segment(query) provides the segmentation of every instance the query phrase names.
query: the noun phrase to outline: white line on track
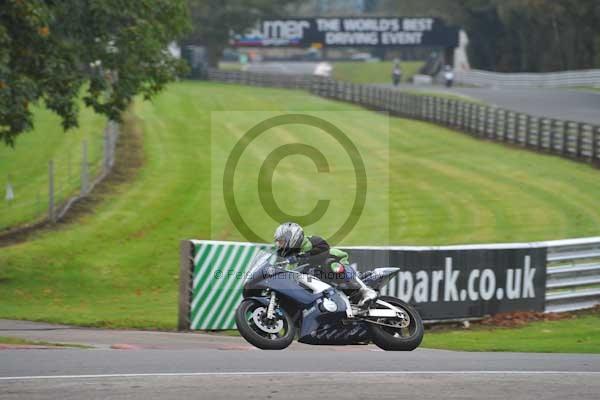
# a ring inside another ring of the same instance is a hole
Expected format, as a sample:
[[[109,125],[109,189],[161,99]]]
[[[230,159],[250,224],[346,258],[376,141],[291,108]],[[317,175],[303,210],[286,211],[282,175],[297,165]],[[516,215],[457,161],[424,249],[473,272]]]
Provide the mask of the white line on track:
[[[0,381],[19,380],[32,380],[53,379],[57,380],[76,379],[95,379],[118,378],[173,377],[180,377],[209,376],[213,377],[224,376],[242,376],[311,375],[322,374],[322,371],[270,371],[246,372],[241,371],[237,372],[194,372],[172,373],[136,373],[114,374],[76,375],[52,375],[30,376],[0,377]],[[446,375],[581,375],[600,376],[600,371],[521,371],[509,370],[505,371],[500,370],[496,371],[343,371],[327,372],[327,376],[336,375]]]

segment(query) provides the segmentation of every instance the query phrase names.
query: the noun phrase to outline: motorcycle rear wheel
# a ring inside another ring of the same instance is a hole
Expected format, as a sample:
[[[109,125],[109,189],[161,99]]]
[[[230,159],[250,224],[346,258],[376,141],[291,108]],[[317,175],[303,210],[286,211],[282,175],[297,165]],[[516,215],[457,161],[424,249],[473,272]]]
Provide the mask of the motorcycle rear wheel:
[[[258,348],[265,350],[279,350],[287,348],[294,340],[296,333],[296,329],[292,318],[282,309],[280,310],[282,315],[278,318],[277,322],[282,321],[282,329],[275,333],[268,333],[254,322],[253,313],[258,309],[267,307],[253,299],[244,299],[240,304],[236,310],[235,317],[235,321],[240,334],[251,344]],[[271,323],[271,322],[265,319],[265,323]]]
[[[371,332],[372,340],[377,346],[384,350],[391,351],[411,351],[417,348],[421,343],[424,333],[424,329],[421,317],[413,307],[402,301],[396,298],[388,296],[381,296],[378,298],[404,311],[410,319],[407,326],[402,328],[398,324],[398,328],[372,324],[370,328]],[[394,324],[395,319],[385,318],[378,321],[387,324]]]

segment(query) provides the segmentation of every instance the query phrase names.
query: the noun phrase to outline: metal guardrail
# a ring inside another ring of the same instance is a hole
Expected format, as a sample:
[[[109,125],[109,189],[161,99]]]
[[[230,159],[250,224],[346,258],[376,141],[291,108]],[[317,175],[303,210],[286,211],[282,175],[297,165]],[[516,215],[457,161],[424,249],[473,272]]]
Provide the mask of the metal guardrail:
[[[412,94],[393,89],[376,86],[340,81],[325,77],[305,75],[285,75],[274,73],[260,73],[241,71],[232,71],[210,70],[208,74],[209,80],[255,86],[308,90],[313,94],[323,97],[352,103],[370,108],[389,112],[399,116],[427,121],[462,131],[475,137],[519,146],[536,152],[551,153],[567,158],[587,162],[600,163],[600,126],[586,123],[534,116],[483,104],[478,104],[464,100]]]
[[[548,242],[546,297],[546,312],[563,312],[593,307],[600,304],[600,238],[583,239]]]
[[[600,70],[594,70],[567,71],[550,73],[501,73],[478,70],[462,71],[457,71],[456,76],[456,82],[462,84],[478,86],[517,87],[567,87],[590,86],[600,86]]]

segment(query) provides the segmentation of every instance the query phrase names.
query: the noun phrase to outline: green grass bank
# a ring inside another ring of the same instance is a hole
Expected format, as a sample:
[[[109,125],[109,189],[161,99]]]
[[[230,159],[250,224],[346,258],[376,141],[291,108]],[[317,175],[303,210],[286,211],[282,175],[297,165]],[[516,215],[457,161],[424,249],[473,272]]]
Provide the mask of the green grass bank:
[[[433,125],[367,112],[351,105],[315,98],[303,92],[184,81],[172,85],[152,102],[137,102],[133,110],[142,133],[144,163],[133,181],[116,186],[95,208],[72,223],[58,226],[55,231],[43,231],[27,242],[0,249],[0,318],[15,318],[99,326],[174,329],[177,321],[178,241],[185,238],[243,239],[220,211],[223,205],[212,203],[210,170],[214,161],[222,162],[228,145],[245,130],[255,117],[251,110],[271,115],[275,112],[327,111],[356,140],[370,168],[382,171],[372,192],[386,207],[370,202],[365,210],[365,222],[345,239],[343,244],[443,244],[526,241],[600,235],[600,174],[587,165],[482,141]],[[275,197],[279,205],[290,205],[290,212],[301,213],[311,209],[322,194],[342,193],[353,181],[351,168],[331,168],[339,179],[332,180],[320,175],[313,163],[297,155],[281,161],[274,178]],[[248,155],[242,177],[250,177],[267,155],[259,146]],[[282,129],[271,145],[281,145],[297,141],[305,132],[297,126]],[[255,229],[267,238],[276,224],[258,213],[250,218]],[[31,147],[19,140],[15,153],[24,158],[46,131],[30,132]],[[240,204],[257,204],[256,192],[240,190],[236,195]],[[384,236],[369,220],[379,221],[383,215],[389,222],[389,231]],[[334,211],[334,221],[345,216],[343,207]],[[329,227],[316,225],[310,232],[321,233]],[[84,131],[91,131],[94,123],[81,124]],[[343,160],[344,154],[332,154],[332,161]],[[355,111],[354,118],[346,118],[342,111]],[[389,125],[389,139],[379,133]],[[239,111],[235,114],[217,114],[213,112]],[[216,134],[210,135],[211,123]]]

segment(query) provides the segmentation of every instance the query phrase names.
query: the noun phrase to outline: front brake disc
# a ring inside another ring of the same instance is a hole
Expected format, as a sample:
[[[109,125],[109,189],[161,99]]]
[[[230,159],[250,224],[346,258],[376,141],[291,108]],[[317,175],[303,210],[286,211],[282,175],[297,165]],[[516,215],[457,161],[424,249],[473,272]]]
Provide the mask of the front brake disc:
[[[274,319],[270,320],[266,318],[266,310],[264,307],[260,307],[255,309],[252,315],[253,321],[259,329],[267,333],[273,334],[277,333],[283,329],[283,319]]]

